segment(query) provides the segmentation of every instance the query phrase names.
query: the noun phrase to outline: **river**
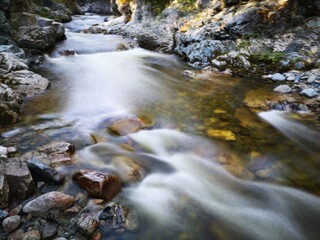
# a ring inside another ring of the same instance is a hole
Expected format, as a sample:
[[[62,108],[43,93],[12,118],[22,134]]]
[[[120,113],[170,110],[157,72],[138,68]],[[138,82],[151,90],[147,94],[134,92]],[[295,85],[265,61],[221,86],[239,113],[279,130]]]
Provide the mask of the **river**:
[[[319,195],[320,177],[320,137],[319,126],[309,118],[307,113],[273,112],[253,113],[243,102],[249,91],[261,88],[261,79],[240,79],[213,73],[200,73],[192,80],[183,75],[183,70],[193,70],[173,56],[148,51],[138,48],[122,51],[118,50],[129,41],[119,36],[95,34],[86,34],[79,32],[92,24],[102,22],[103,16],[88,15],[75,17],[73,21],[67,24],[67,39],[56,46],[53,52],[47,55],[45,65],[32,69],[51,80],[51,86],[46,93],[27,102],[20,123],[2,133],[1,143],[17,145],[22,153],[52,141],[67,141],[76,145],[78,161],[75,165],[61,168],[70,180],[58,190],[71,194],[81,191],[70,179],[73,171],[81,168],[118,172],[112,159],[125,156],[130,158],[143,168],[143,178],[137,183],[125,184],[120,194],[113,200],[131,207],[138,212],[140,221],[138,231],[121,235],[114,234],[112,239],[313,239],[319,238],[320,202]],[[114,136],[105,129],[109,122],[124,116],[137,116],[153,124],[152,129],[139,131],[126,137]],[[231,131],[236,138],[229,141],[212,138],[210,132],[217,130]],[[64,50],[75,50],[75,56],[63,56],[59,53]],[[138,151],[130,151],[122,146],[131,142]],[[272,83],[267,83],[262,87],[268,91],[272,90]],[[106,240],[111,233],[105,233]]]

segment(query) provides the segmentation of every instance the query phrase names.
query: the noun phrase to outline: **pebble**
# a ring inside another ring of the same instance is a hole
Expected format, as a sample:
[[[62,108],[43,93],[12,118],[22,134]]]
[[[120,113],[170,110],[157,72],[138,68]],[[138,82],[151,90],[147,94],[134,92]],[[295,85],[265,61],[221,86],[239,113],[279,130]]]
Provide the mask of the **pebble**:
[[[277,73],[273,75],[272,75],[271,79],[274,81],[284,81],[286,79],[285,76],[281,75],[283,74]]]
[[[2,224],[3,225],[3,229],[7,232],[12,232],[17,229],[20,225],[21,221],[21,217],[18,215],[14,216],[8,217],[5,219],[4,220]]]
[[[273,91],[283,93],[291,93],[292,91],[292,89],[287,85],[279,85],[279,86],[273,89]]]
[[[300,94],[310,98],[312,98],[316,96],[317,96],[317,92],[313,89],[311,88],[307,88],[309,89],[304,89],[303,92],[302,90]]]

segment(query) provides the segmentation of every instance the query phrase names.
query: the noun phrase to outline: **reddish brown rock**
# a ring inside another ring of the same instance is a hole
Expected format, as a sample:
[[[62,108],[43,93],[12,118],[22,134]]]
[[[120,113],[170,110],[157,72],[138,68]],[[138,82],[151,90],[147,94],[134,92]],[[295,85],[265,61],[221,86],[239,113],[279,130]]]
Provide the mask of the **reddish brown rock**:
[[[125,135],[136,132],[144,128],[146,128],[146,126],[142,121],[141,119],[137,118],[128,118],[124,119],[121,119],[114,122],[109,126],[109,130],[114,133],[118,135],[124,136]]]
[[[121,184],[120,179],[116,176],[112,174],[106,173],[102,173],[91,170],[80,170],[73,175],[73,179],[78,182],[81,188],[85,189],[88,193],[89,196],[97,198],[101,198],[106,200],[108,201],[112,199],[121,189]]]
[[[53,209],[66,209],[73,205],[74,203],[74,197],[71,196],[60,192],[57,192],[53,191],[40,196],[33,200],[29,202],[23,207],[23,211],[26,213],[30,213],[33,215],[37,216],[42,215],[49,211]]]

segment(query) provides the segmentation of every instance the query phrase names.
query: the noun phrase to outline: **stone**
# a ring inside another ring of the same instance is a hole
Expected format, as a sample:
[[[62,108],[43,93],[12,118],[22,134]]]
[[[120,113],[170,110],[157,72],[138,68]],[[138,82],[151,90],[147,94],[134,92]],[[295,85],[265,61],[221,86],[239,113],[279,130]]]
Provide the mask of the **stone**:
[[[187,77],[192,79],[193,77],[194,79],[196,74],[192,71],[188,70],[184,70],[183,73],[183,75]]]
[[[23,234],[23,236],[22,240],[40,240],[42,239],[41,236],[40,232],[37,230],[33,230],[29,231]]]
[[[85,189],[90,197],[101,198],[107,201],[110,201],[121,189],[121,183],[119,178],[113,174],[97,172],[92,170],[80,170],[73,175],[73,179],[78,182],[81,188]]]
[[[112,162],[114,166],[121,181],[125,183],[131,183],[136,182],[140,180],[142,176],[142,172],[141,168],[138,164],[134,162],[134,160],[128,157],[122,156],[117,157],[113,158]]]
[[[23,212],[27,213],[31,213],[31,214],[36,216],[40,216],[48,212],[53,209],[63,209],[63,210],[68,208],[74,204],[74,197],[71,196],[60,192],[53,191],[40,196],[33,200],[27,203],[23,208]]]
[[[56,31],[57,35],[56,33],[56,41],[58,41],[66,39],[65,33],[65,29],[63,24],[58,22],[53,22],[52,26],[53,26]]]
[[[39,176],[48,181],[53,182],[58,184],[62,184],[64,180],[64,175],[60,172],[52,168],[46,164],[36,158],[33,158],[27,161],[28,168],[29,166],[30,171],[35,173]]]
[[[279,85],[279,86],[273,89],[273,91],[283,93],[291,93],[292,91],[292,89],[287,85]]]
[[[236,135],[232,132],[228,130],[213,129],[209,129],[207,130],[207,134],[210,138],[211,137],[224,140],[231,141],[235,141],[236,139]]]
[[[7,217],[6,220],[5,218],[2,224],[3,228],[6,232],[12,232],[17,229],[20,225],[21,221],[21,217],[18,215],[13,216]]]
[[[286,79],[285,76],[281,75],[283,74],[277,73],[273,75],[272,75],[271,79],[274,81],[284,81]]]
[[[82,213],[80,217],[77,222],[77,226],[79,231],[84,233],[85,235],[89,235],[93,234],[96,229],[98,226],[98,221],[89,214],[87,213]]]
[[[318,95],[316,91],[315,90],[311,88],[308,88],[303,90],[299,93],[302,95],[310,98],[316,97]]]
[[[0,173],[1,173],[6,176],[7,179],[9,184],[10,189],[10,193],[14,195],[20,199],[23,200],[30,196],[30,195],[34,193],[35,189],[34,181],[33,180],[30,172],[28,168],[26,163],[22,161],[18,158],[9,158],[9,159],[0,163]]]
[[[9,214],[7,211],[3,210],[0,209],[0,221],[1,221],[6,218]]]
[[[8,238],[8,240],[21,240],[23,237],[24,231],[21,229],[19,229],[9,235]]]
[[[316,75],[311,75],[307,80],[308,85],[309,84],[313,83],[316,79],[317,78]]]
[[[9,199],[10,193],[9,184],[7,180],[6,176],[0,173],[0,209],[1,209],[5,208],[9,206]]]
[[[121,119],[114,122],[109,126],[109,129],[111,132],[116,134],[122,136],[132,133],[137,132],[142,129],[146,128],[146,125],[138,118],[124,118],[126,119]]]
[[[8,73],[12,71],[24,70],[28,70],[29,69],[27,65],[20,59],[19,59],[13,55],[14,54],[8,53],[0,52],[0,74],[4,74]]]
[[[29,27],[25,27],[21,28],[17,34],[16,40],[19,46],[19,47],[23,48],[34,49],[42,51],[46,50],[53,47],[55,44],[57,37],[57,32],[54,26],[47,27],[43,27],[31,26]]]
[[[219,68],[227,65],[227,62],[225,61],[220,61],[216,59],[215,59],[211,61],[211,64],[214,66]]]
[[[49,240],[53,238],[57,233],[57,226],[54,224],[46,224],[41,230],[42,235],[42,239],[45,240]]]
[[[9,216],[19,215],[20,214],[22,209],[22,205],[21,204],[19,205],[13,209],[11,210],[9,214],[11,215]]]

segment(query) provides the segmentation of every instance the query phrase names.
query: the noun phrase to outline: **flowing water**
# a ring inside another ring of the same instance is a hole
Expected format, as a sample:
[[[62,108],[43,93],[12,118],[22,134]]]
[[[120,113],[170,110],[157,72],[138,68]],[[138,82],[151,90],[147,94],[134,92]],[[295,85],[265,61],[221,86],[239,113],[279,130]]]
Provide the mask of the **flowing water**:
[[[186,78],[182,71],[189,68],[173,56],[156,53],[137,48],[124,51],[118,50],[129,41],[118,36],[82,34],[80,30],[103,20],[102,16],[88,15],[74,18],[68,25],[67,40],[59,44],[53,52],[47,56],[46,64],[34,70],[51,80],[51,87],[45,94],[31,100],[27,103],[20,123],[13,128],[4,129],[1,142],[6,145],[16,144],[22,153],[53,141],[66,141],[75,144],[77,151],[77,164],[59,169],[67,175],[69,180],[60,190],[70,194],[76,194],[81,190],[71,183],[72,170],[83,168],[120,173],[114,159],[121,157],[129,158],[141,167],[142,179],[138,182],[125,184],[121,192],[114,200],[138,211],[140,222],[138,231],[120,235],[114,234],[111,239],[318,239],[320,235],[318,224],[320,217],[320,178],[320,133],[317,124],[309,120],[308,115],[283,112],[268,112],[257,114],[250,111],[244,103],[247,92],[260,88],[261,80],[233,78],[212,73],[198,74],[195,79]],[[138,116],[153,125],[152,129],[140,131],[125,137],[114,136],[106,130],[109,123],[124,116]],[[211,133],[216,130],[231,131],[235,136],[231,142],[213,138]],[[59,53],[65,50],[75,50],[75,56],[63,56]],[[272,84],[266,83],[264,88],[270,92]],[[111,234],[105,234],[106,240]]]

